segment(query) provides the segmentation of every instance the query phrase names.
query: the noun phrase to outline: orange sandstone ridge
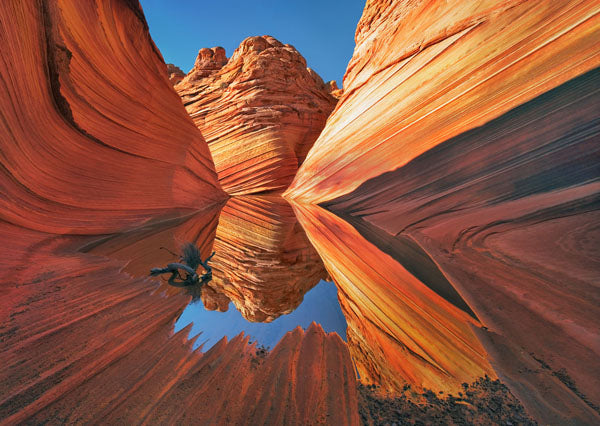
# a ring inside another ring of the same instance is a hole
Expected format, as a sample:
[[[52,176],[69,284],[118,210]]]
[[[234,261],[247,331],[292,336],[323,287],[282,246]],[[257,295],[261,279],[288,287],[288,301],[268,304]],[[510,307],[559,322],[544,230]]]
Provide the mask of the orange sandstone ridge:
[[[0,263],[0,424],[59,422],[70,423],[166,423],[299,423],[308,418],[340,424],[358,424],[355,374],[346,345],[338,336],[324,333],[318,325],[288,333],[267,356],[259,355],[244,335],[220,342],[205,354],[193,349],[194,339],[188,339],[189,327],[174,335],[173,325],[193,295],[140,276],[145,262],[166,260],[165,253],[153,244],[165,242],[174,251],[182,240],[196,242],[206,255],[214,239],[217,221],[213,212],[227,197],[220,187],[208,147],[171,86],[162,57],[152,42],[138,2],[126,0],[50,0],[37,2],[21,1],[0,2],[1,75],[0,107],[0,244],[3,248]],[[130,237],[137,231],[144,233],[147,245]],[[116,237],[97,235],[119,232]]]
[[[167,73],[170,81],[172,85],[176,85],[178,83],[185,77],[185,73],[178,67],[173,64],[168,63],[170,64],[166,64],[167,68]]]
[[[250,37],[243,41],[228,61],[223,48],[201,49],[194,67],[176,87],[189,113],[209,144],[221,185],[229,194],[236,195],[273,191],[282,191],[288,186],[313,143],[323,128],[328,116],[335,106],[336,100],[329,92],[328,88],[314,71],[306,67],[306,61],[292,45],[283,44],[270,36]]]
[[[471,382],[485,375],[495,378],[495,374],[472,328],[481,324],[458,299],[443,298],[445,282],[429,288],[434,280],[429,280],[425,283],[395,259],[364,238],[349,224],[333,214],[313,205],[294,205],[297,215],[315,246],[337,286],[341,306],[348,323],[348,345],[362,382],[379,385],[392,394],[398,394],[406,383],[420,390],[427,389],[457,394],[464,382]]]
[[[500,378],[542,424],[600,423],[598,255],[598,146],[600,8],[594,1],[368,1],[356,33],[357,46],[340,91],[332,82],[325,84],[294,48],[267,36],[247,38],[228,60],[222,48],[202,49],[188,76],[165,64],[150,38],[140,6],[135,0],[0,1],[1,92],[0,155],[0,289],[0,420],[6,424],[54,421],[68,423],[305,423],[358,424],[356,377],[393,395],[408,385],[456,394],[462,383],[486,375]],[[324,272],[318,254],[337,285],[340,303],[348,324],[348,344],[316,325],[289,333],[264,357],[243,335],[221,341],[203,355],[188,335],[190,327],[173,334],[173,325],[191,299],[200,297],[207,308],[225,310],[232,299],[248,319],[268,321],[294,308]],[[172,261],[182,242],[195,242],[205,258],[215,248],[215,279],[199,293],[146,278],[148,269]],[[287,205],[270,196],[233,198],[224,206],[227,192],[235,195],[284,190],[301,166],[288,192],[302,230]]]
[[[223,199],[208,147],[170,86],[162,58],[151,39],[138,4],[118,0],[85,2],[61,0],[40,3],[30,2],[3,2],[0,12],[1,21],[2,65],[0,70],[5,86],[2,96],[0,133],[2,152],[0,219],[30,228],[59,233],[104,233],[136,225],[175,208],[201,208]]]
[[[356,30],[356,46],[344,78],[344,94],[287,192],[287,197],[304,202],[321,203],[349,193],[367,180],[401,167],[419,155],[455,136],[477,127],[569,80],[600,65],[600,57],[597,53],[599,6],[594,0],[563,2],[547,0],[487,0],[483,1],[467,0],[405,2],[382,0],[369,0]]]
[[[344,79],[344,94],[285,195],[298,203],[304,218],[315,203],[344,219],[372,244],[403,263],[413,259],[402,251],[409,246],[437,268],[478,318],[482,327],[474,329],[495,371],[540,423],[561,424],[576,421],[590,425],[600,422],[599,312],[597,281],[600,265],[594,244],[598,220],[598,155],[599,68],[600,8],[596,2],[508,1],[394,2],[368,1],[356,34],[357,47]],[[334,251],[325,225],[307,231],[337,284],[364,293],[381,280],[379,275],[366,279],[345,273],[347,254]],[[389,334],[364,338],[373,326],[351,326],[353,314],[349,316],[349,346],[362,337],[362,346],[385,347]],[[376,319],[397,324],[404,316],[390,315],[384,302],[370,302]],[[369,356],[362,357],[368,376],[386,375]],[[353,296],[343,309],[368,312]],[[352,253],[360,259],[372,253],[358,244]],[[380,291],[392,291],[398,281],[392,280]]]

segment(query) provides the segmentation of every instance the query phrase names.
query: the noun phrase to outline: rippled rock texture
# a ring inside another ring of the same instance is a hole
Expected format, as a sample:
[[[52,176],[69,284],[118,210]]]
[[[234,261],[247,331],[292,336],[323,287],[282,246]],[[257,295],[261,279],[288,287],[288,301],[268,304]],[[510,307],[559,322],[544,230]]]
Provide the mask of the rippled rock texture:
[[[410,271],[425,282],[447,280],[480,322],[472,324],[492,367],[537,419],[544,423],[581,422],[591,424],[600,422],[600,366],[597,361],[600,351],[598,274],[600,263],[597,247],[599,214],[599,82],[597,42],[600,36],[600,7],[593,1],[559,2],[541,1],[395,2],[369,0],[356,33],[357,47],[344,79],[344,94],[286,194],[297,203],[318,204],[346,221],[366,240],[404,265],[423,258],[441,273],[441,277],[427,277],[417,270]],[[332,224],[307,231],[337,284],[363,294],[383,278],[384,262],[367,261],[373,277],[350,276],[347,256],[354,255],[353,264],[372,255],[366,243],[345,254],[331,248],[327,229],[342,229]],[[373,321],[386,339],[373,335],[360,344],[373,347],[391,339],[389,323],[402,323],[406,314],[390,313],[397,305],[368,298]],[[364,298],[348,297],[345,310],[366,311]],[[325,213],[312,213],[311,206],[301,222],[324,222]],[[403,281],[396,274],[380,291],[392,291]],[[378,362],[362,357],[373,364],[366,376],[384,375]],[[483,348],[470,338],[463,340],[480,355]],[[348,322],[354,336],[368,336],[365,324],[360,332]],[[445,330],[454,321],[444,320],[436,332]],[[357,342],[349,330],[349,343]],[[435,347],[430,341],[419,348]]]
[[[48,232],[89,234],[108,232],[139,224],[172,208],[200,208],[223,199],[207,144],[189,117],[167,79],[164,62],[149,35],[147,26],[137,2],[117,0],[91,1],[58,0],[54,1],[6,1],[0,8],[1,77],[3,84],[0,113],[1,162],[0,179],[0,219],[27,227]]]
[[[216,254],[212,261],[214,279],[206,286],[232,301],[243,316],[250,321],[259,322],[270,322],[282,315],[290,313],[303,301],[303,296],[321,280],[327,277],[323,263],[298,222],[290,205],[279,196],[243,196],[231,198],[221,212],[214,245]]]
[[[414,247],[400,247],[399,252],[406,266],[364,238],[353,226],[331,213],[317,206],[294,205],[299,219],[323,260],[337,286],[340,303],[348,324],[348,344],[362,383],[378,385],[393,394],[399,393],[407,383],[415,388],[456,393],[464,382],[470,382],[485,375],[496,376],[487,359],[487,355],[472,329],[481,325],[442,275],[435,276],[435,265],[427,264],[429,260],[409,251]],[[427,272],[423,275],[418,273],[423,270]]]
[[[288,186],[313,143],[317,138],[336,102],[319,76],[312,70],[307,68],[305,60],[292,45],[283,44],[270,36],[246,38],[227,61],[223,48],[201,49],[193,69],[176,87],[189,113],[209,144],[221,185],[228,193],[236,195],[273,191],[283,191]]]
[[[0,280],[3,297],[0,306],[0,418],[5,424],[54,422],[111,424],[168,423],[186,424],[300,423],[305,419],[340,424],[358,424],[355,375],[348,351],[339,336],[325,333],[314,323],[305,333],[299,328],[287,334],[271,352],[262,355],[242,334],[228,342],[226,337],[205,353],[193,349],[194,339],[188,340],[189,327],[173,335],[173,325],[190,299],[181,291],[168,294],[153,280],[132,277],[122,271],[124,263],[93,254],[75,251],[84,242],[79,238],[44,234],[1,223],[0,243],[13,249],[1,259]]]
[[[300,423],[308,418],[340,424],[358,424],[355,374],[346,346],[339,336],[325,333],[318,325],[288,333],[268,355],[257,351],[244,335],[220,342],[205,353],[193,349],[194,339],[188,339],[189,327],[174,335],[174,323],[195,294],[148,279],[148,262],[157,267],[173,257],[166,249],[177,250],[181,242],[194,241],[206,252],[212,249],[218,222],[218,212],[226,197],[218,182],[208,146],[173,90],[162,57],[152,42],[138,2],[125,0],[81,1],[77,0],[11,1],[0,2],[0,82],[0,194],[0,354],[0,424],[35,423],[168,423]]]
[[[343,93],[322,81],[294,49],[267,36],[247,38],[228,61],[222,48],[201,49],[194,69],[176,86],[193,118],[187,115],[135,0],[8,0],[0,3],[0,117],[0,294],[0,418],[2,422],[201,423],[358,423],[357,381],[378,386],[376,395],[362,393],[363,406],[382,401],[399,408],[407,388],[457,394],[463,383],[505,383],[530,413],[542,424],[600,424],[600,325],[598,226],[600,222],[599,71],[600,7],[593,1],[368,1],[356,34],[357,47],[345,77]],[[173,326],[189,302],[200,297],[208,309],[226,310],[230,301],[250,320],[269,321],[295,308],[326,270],[336,283],[347,324],[348,344],[317,326],[288,333],[270,353],[257,350],[244,335],[220,342],[203,354],[185,329],[173,334]],[[202,289],[178,288],[147,278],[148,269],[174,260],[182,243],[194,242],[206,257],[214,249],[214,280]],[[271,196],[253,198],[239,194],[284,190],[304,160],[288,193],[302,230],[286,204]],[[306,154],[336,103],[330,92],[341,99],[310,153]],[[221,186],[236,197],[227,203]]]

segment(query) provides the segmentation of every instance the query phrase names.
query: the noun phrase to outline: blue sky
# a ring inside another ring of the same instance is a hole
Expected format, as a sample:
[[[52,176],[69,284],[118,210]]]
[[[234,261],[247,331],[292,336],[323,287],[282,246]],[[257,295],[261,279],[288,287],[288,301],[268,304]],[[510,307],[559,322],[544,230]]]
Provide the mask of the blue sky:
[[[304,295],[304,299],[297,309],[289,314],[281,316],[270,323],[255,323],[245,320],[232,302],[227,312],[209,311],[205,309],[201,301],[188,305],[176,323],[174,330],[176,332],[193,322],[190,338],[201,333],[195,344],[196,348],[204,343],[203,351],[207,351],[225,335],[230,339],[242,332],[251,337],[251,341],[255,341],[259,344],[273,349],[285,334],[299,326],[306,330],[313,321],[321,325],[325,332],[337,332],[343,340],[346,340],[346,331],[347,325],[337,298],[337,290],[334,283],[321,280],[318,284]]]
[[[366,0],[159,0],[140,0],[153,38],[167,62],[178,66],[187,73],[193,66],[198,50],[203,47],[223,46],[229,56],[244,38],[257,35],[270,35],[285,43],[292,44],[306,58],[308,66],[317,71],[325,81],[336,80],[341,88],[342,78],[354,48],[354,33]]]

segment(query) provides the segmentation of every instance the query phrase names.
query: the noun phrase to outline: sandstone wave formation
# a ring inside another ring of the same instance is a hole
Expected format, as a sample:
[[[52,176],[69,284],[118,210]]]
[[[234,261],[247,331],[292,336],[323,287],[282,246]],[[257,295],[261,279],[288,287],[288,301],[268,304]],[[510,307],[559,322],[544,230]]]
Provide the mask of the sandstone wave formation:
[[[0,7],[2,55],[1,73],[3,85],[0,130],[1,140],[0,219],[37,230],[61,233],[96,234],[115,231],[140,224],[176,208],[197,209],[223,201],[225,195],[219,186],[209,150],[201,134],[190,119],[166,77],[164,61],[151,39],[139,6],[131,2],[114,0],[91,2],[63,1],[7,1]]]
[[[466,383],[499,378],[541,424],[600,424],[600,315],[598,238],[600,179],[600,54],[600,7],[595,1],[449,0],[368,0],[356,32],[356,47],[340,90],[331,82],[325,84],[294,48],[267,36],[246,38],[228,60],[222,48],[202,49],[190,74],[166,65],[151,38],[137,0],[7,0],[0,3],[0,246],[0,423],[299,423],[359,424],[357,384],[374,385],[382,395],[397,396],[409,388],[426,397],[426,390],[457,395]],[[348,326],[347,343],[316,325],[290,332],[268,353],[261,352],[242,334],[196,350],[188,327],[174,334],[173,326],[189,302],[199,298],[208,309],[226,311],[231,301],[250,320],[269,321],[296,308],[306,291],[327,274],[333,278]],[[215,249],[213,282],[200,289],[174,287],[147,277],[149,268],[173,261],[184,242],[194,242],[205,257]],[[292,207],[276,197],[283,190]]]
[[[0,423],[140,423],[255,422],[299,423],[307,418],[358,425],[356,385],[353,367],[344,342],[336,335],[324,333],[318,325],[288,333],[272,351],[261,355],[244,335],[220,342],[205,354],[193,349],[194,339],[189,339],[189,327],[174,335],[173,324],[194,295],[147,278],[147,269],[173,257],[164,249],[177,250],[181,242],[195,241],[205,252],[213,248],[220,209],[227,198],[219,183],[208,145],[172,88],[164,61],[151,39],[139,2],[127,0],[56,0],[8,1],[0,3],[1,80],[0,103],[0,244],[4,247],[0,260]]]
[[[3,297],[0,313],[2,343],[0,355],[0,423],[7,424],[56,422],[116,424],[164,423],[193,424],[210,422],[214,424],[277,422],[299,424],[308,417],[324,422],[330,419],[341,424],[358,424],[355,377],[349,354],[339,336],[325,333],[314,323],[306,332],[298,328],[288,334],[267,355],[259,355],[247,336],[240,335],[228,341],[224,338],[205,353],[193,349],[195,339],[189,339],[190,326],[173,335],[173,325],[190,299],[183,293],[165,295],[155,281],[132,277],[122,272],[123,263],[103,257],[75,251],[81,242],[72,237],[45,234],[6,224],[0,224],[0,243],[14,247],[9,256],[3,256],[1,281]]]
[[[285,195],[299,205],[317,204],[351,223],[361,236],[405,266],[412,265],[415,277],[415,253],[439,270],[482,324],[475,329],[496,372],[540,422],[553,424],[577,421],[589,424],[600,422],[600,366],[597,361],[600,351],[600,301],[597,290],[600,264],[593,241],[597,240],[599,177],[598,112],[600,108],[597,41],[600,37],[600,7],[593,1],[558,2],[546,1],[435,1],[409,2],[369,0],[356,31],[356,48],[344,78],[344,94]],[[328,233],[307,231],[333,277],[350,254],[332,250]],[[394,307],[369,299],[374,323],[389,340],[389,322],[398,322]],[[337,284],[363,293],[381,277],[368,279],[346,275]],[[326,230],[329,219],[303,212],[299,217],[303,225]],[[368,308],[354,299],[348,306],[363,313]],[[363,251],[357,246],[354,253],[360,259],[371,254]],[[439,280],[421,275],[422,283]],[[317,207],[303,207],[298,210],[312,212]],[[370,372],[380,372],[381,366],[371,366]],[[397,376],[406,374],[396,365]]]
[[[336,100],[316,72],[307,67],[305,60],[293,46],[282,43],[270,36],[246,38],[227,61],[223,48],[201,49],[194,67],[176,87],[187,110],[209,145],[221,185],[229,194],[236,195],[285,190],[314,142],[322,130],[329,115],[335,106]]]

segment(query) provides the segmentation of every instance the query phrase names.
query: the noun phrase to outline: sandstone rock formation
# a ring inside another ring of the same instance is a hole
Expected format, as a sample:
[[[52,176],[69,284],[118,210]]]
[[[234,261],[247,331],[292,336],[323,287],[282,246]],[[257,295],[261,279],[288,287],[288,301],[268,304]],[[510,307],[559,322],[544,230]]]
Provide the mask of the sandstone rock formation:
[[[189,327],[173,335],[173,325],[190,299],[181,293],[165,295],[154,281],[132,277],[122,271],[123,263],[96,255],[76,252],[82,238],[45,234],[2,223],[0,227],[0,244],[14,248],[1,258],[0,286],[3,296],[0,302],[0,417],[5,424],[54,422],[73,423],[163,423],[194,424],[210,422],[214,424],[275,422],[285,424],[297,424],[308,418],[340,424],[358,425],[355,375],[347,349],[339,336],[326,333],[314,324],[304,333],[300,328],[288,333],[268,355],[257,355],[256,346],[248,344],[248,338],[240,335],[228,342],[225,338],[205,353],[193,349],[194,339],[188,339]]]
[[[358,424],[355,370],[363,383],[381,385],[382,392],[398,393],[405,384],[449,392],[482,376],[502,379],[541,424],[600,424],[600,297],[598,293],[599,154],[600,8],[594,1],[507,0],[426,1],[368,0],[356,33],[357,46],[340,92],[313,72],[294,48],[267,36],[247,38],[227,61],[223,48],[201,49],[194,68],[176,87],[192,117],[186,115],[161,56],[151,40],[139,3],[134,0],[0,1],[0,247],[0,423],[32,423],[306,423]],[[348,323],[348,344],[316,325],[289,333],[266,355],[240,335],[201,354],[188,335],[190,327],[173,334],[173,325],[192,298],[201,297],[207,309],[226,310],[231,299],[248,319],[268,321],[294,308],[325,272],[316,252],[337,284],[340,303]],[[149,268],[171,261],[183,242],[198,244],[204,256],[216,248],[214,280],[201,291],[171,287],[146,277]],[[227,192],[234,195],[284,190],[302,163],[288,192],[303,232],[286,205],[273,196],[237,197],[224,206]]]
[[[430,268],[425,259],[415,265],[415,256],[409,259],[404,248],[405,262],[414,264],[406,267],[360,235],[352,226],[333,214],[313,205],[294,205],[298,217],[323,260],[337,286],[340,303],[348,324],[347,332],[349,349],[363,383],[379,385],[393,394],[398,394],[407,383],[417,390],[429,389],[435,392],[456,393],[462,390],[462,383],[470,382],[485,375],[496,377],[487,359],[487,355],[471,327],[481,324],[458,299],[444,295],[444,283],[430,271],[428,276],[415,276],[415,270]],[[406,268],[412,266],[412,273]]]
[[[225,49],[221,47],[216,47],[212,48],[204,48],[200,49],[193,68],[188,74],[187,77],[186,82],[196,82],[201,80],[220,70],[228,61],[226,54]]]
[[[599,89],[597,41],[600,36],[600,9],[596,2],[505,1],[396,2],[369,0],[356,33],[357,47],[344,79],[344,94],[286,194],[298,203],[317,203],[353,224],[375,246],[390,255],[407,242],[428,257],[469,306],[485,328],[475,329],[496,371],[539,422],[552,424],[577,421],[592,424],[600,421],[600,372],[598,364],[600,334],[597,283],[600,262],[593,244],[598,219],[598,133]],[[313,240],[320,252],[328,252],[329,240],[317,234]],[[337,261],[324,259],[330,274],[342,268]],[[351,282],[357,288],[369,287],[358,278]],[[369,255],[358,246],[355,251],[359,258]]]
[[[41,2],[3,1],[0,9],[1,77],[2,81],[0,117],[0,163],[0,219],[34,229],[62,233],[96,234],[109,232],[140,224],[175,208],[197,209],[219,202],[225,197],[219,186],[207,144],[195,127],[169,83],[162,58],[149,36],[147,25],[136,2],[118,0],[94,1],[57,0]]]
[[[173,64],[168,63],[170,64],[166,64],[167,66],[167,72],[169,79],[172,85],[176,85],[178,83],[185,77],[185,73],[178,67]]]
[[[338,99],[342,96],[343,92],[343,89],[338,88],[337,83],[334,79],[324,84],[325,85],[326,89],[334,98]]]
[[[216,253],[212,261],[213,271],[213,280],[207,284],[207,287],[231,300],[243,316],[251,322],[270,322],[283,314],[291,313],[302,301],[304,294],[327,276],[321,259],[308,240],[290,205],[279,196],[242,196],[231,198],[221,212],[213,249]],[[215,304],[222,310],[223,302]]]
[[[315,203],[331,200],[355,189],[365,181],[402,166],[419,155],[451,138],[474,128],[599,65],[600,60],[596,54],[598,10],[596,2],[584,0],[568,3],[545,0],[523,1],[471,1],[453,0],[448,2],[426,1],[405,3],[400,1],[370,0],[357,27],[355,51],[344,77],[344,94],[288,192],[290,198]]]
[[[338,336],[325,334],[318,325],[288,333],[270,353],[260,356],[244,335],[220,342],[205,354],[193,349],[194,339],[188,339],[189,327],[174,335],[172,326],[190,300],[190,294],[139,276],[147,258],[157,262],[166,258],[155,242],[175,249],[180,239],[195,241],[206,251],[214,240],[217,221],[213,209],[225,201],[207,145],[171,87],[161,55],[152,42],[137,0],[64,0],[0,1],[0,82],[0,246],[0,419],[0,423],[167,423],[298,423],[307,418],[343,424],[358,424],[355,374],[346,346]]]
[[[246,38],[227,62],[223,48],[201,49],[193,69],[176,87],[189,113],[209,144],[221,184],[228,193],[237,195],[270,191],[282,191],[288,186],[311,146],[321,131],[329,114],[335,105],[336,99],[329,94],[322,80],[314,71],[307,69],[305,60],[292,46],[283,44],[269,36]]]

